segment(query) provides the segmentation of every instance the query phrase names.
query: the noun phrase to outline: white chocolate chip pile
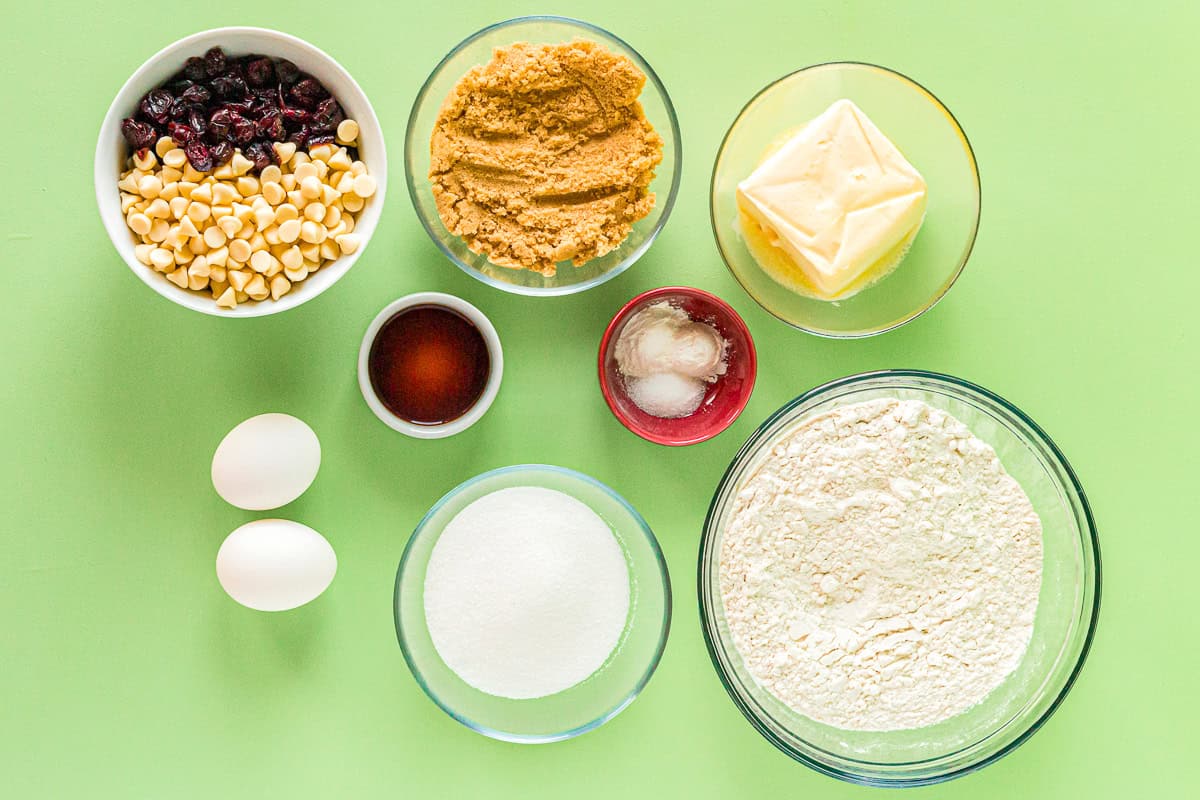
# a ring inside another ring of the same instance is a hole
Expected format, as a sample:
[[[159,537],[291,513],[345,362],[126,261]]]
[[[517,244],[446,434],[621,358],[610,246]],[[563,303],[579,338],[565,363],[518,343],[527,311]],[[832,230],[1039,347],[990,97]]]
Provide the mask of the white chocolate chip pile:
[[[133,154],[120,178],[121,206],[129,228],[140,239],[134,250],[138,260],[158,271],[180,288],[210,292],[219,307],[230,308],[249,301],[278,300],[296,284],[340,256],[354,253],[362,243],[355,231],[355,218],[378,187],[362,161],[352,161],[346,147],[355,146],[359,130],[354,120],[344,120],[337,129],[338,145],[323,143],[303,153],[292,143],[275,143],[279,166],[269,165],[256,176],[251,173],[253,163],[237,151],[229,162],[206,174],[192,169],[183,152],[168,136],[159,140],[153,153],[146,149]]]

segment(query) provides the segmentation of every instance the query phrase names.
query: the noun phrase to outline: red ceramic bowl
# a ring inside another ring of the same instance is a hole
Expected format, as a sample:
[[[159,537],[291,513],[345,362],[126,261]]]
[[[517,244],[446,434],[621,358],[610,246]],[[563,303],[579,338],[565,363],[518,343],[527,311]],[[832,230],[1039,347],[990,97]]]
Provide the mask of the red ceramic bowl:
[[[651,442],[671,446],[691,445],[712,438],[727,428],[739,415],[747,403],[754,387],[756,372],[756,353],[751,335],[744,321],[726,302],[709,293],[692,287],[672,286],[651,290],[635,297],[619,310],[607,327],[600,343],[598,365],[600,387],[607,404],[616,418],[633,433]],[[619,373],[615,358],[615,344],[629,318],[647,305],[665,300],[685,311],[692,319],[712,325],[728,343],[726,373],[710,386],[699,409],[687,417],[672,419],[655,417],[640,410],[627,395],[623,376]]]

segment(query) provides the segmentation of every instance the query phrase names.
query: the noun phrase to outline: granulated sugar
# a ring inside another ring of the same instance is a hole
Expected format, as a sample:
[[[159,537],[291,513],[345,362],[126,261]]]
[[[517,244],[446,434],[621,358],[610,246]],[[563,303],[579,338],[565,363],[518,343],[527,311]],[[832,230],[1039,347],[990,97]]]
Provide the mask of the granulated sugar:
[[[720,588],[730,633],[748,671],[760,685],[795,711],[837,728],[872,731],[908,729],[937,724],[978,704],[1018,667],[1032,635],[1042,573],[1042,525],[1023,489],[1004,470],[993,449],[954,418],[919,401],[882,399],[845,406],[810,418],[781,437],[741,487],[724,533],[720,561]]]
[[[561,492],[537,487],[512,487],[484,495],[461,510],[444,529],[431,554],[424,583],[425,619],[438,656],[465,682],[487,694],[516,699],[536,698],[560,692],[582,681],[600,668],[620,641],[630,606],[630,585],[624,552],[607,523],[586,504]]]

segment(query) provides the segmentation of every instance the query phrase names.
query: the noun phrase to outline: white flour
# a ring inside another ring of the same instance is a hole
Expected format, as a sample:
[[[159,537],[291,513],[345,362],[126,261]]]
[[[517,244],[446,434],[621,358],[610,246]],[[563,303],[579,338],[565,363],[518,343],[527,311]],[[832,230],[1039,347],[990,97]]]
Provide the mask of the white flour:
[[[438,656],[465,682],[487,694],[516,699],[536,698],[560,692],[584,680],[602,666],[621,638],[630,604],[630,588],[626,558],[609,525],[586,504],[561,492],[537,487],[513,487],[492,492],[467,505],[447,524],[431,553],[424,584],[425,618]]]
[[[773,695],[799,713],[840,729],[875,731],[917,728],[941,722],[979,703],[1018,666],[1032,634],[1042,570],[1041,523],[1024,491],[1004,470],[993,449],[954,418],[919,401],[882,399],[845,406],[813,417],[781,436],[738,492],[723,538],[718,578],[732,640],[752,676]]]

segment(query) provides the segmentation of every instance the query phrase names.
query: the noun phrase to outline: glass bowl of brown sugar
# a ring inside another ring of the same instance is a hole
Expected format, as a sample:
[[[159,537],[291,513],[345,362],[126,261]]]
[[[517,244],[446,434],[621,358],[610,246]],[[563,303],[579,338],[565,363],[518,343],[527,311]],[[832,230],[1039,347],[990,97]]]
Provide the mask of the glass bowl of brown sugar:
[[[680,132],[673,104],[659,77],[641,55],[616,35],[588,23],[552,15],[510,19],[479,30],[458,44],[438,63],[418,94],[408,122],[405,146],[406,181],[417,214],[434,243],[457,266],[480,281],[503,290],[524,295],[564,295],[589,289],[624,272],[648,250],[670,215],[680,183]]]

